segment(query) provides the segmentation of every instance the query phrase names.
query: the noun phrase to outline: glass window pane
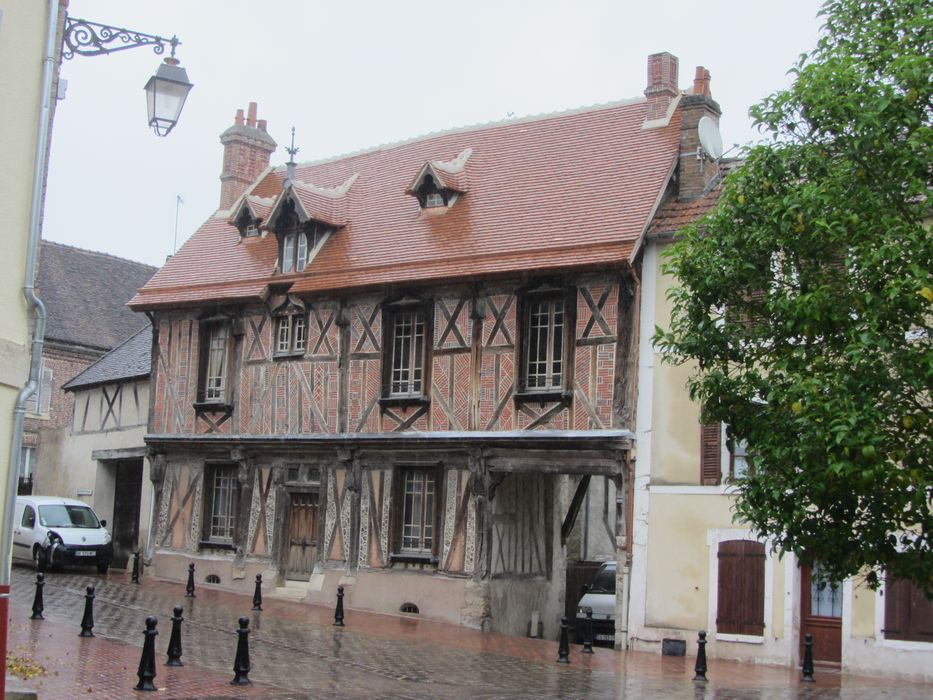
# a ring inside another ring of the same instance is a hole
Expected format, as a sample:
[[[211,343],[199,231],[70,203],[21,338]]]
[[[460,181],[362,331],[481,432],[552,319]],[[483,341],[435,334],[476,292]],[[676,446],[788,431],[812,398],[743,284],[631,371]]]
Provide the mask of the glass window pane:
[[[283,248],[282,273],[287,273],[292,271],[294,267],[294,261],[296,238],[296,234],[287,234],[284,239]]]
[[[298,234],[296,262],[296,270],[301,271],[305,268],[307,260],[308,248],[308,242],[306,234],[302,232],[303,233]]]

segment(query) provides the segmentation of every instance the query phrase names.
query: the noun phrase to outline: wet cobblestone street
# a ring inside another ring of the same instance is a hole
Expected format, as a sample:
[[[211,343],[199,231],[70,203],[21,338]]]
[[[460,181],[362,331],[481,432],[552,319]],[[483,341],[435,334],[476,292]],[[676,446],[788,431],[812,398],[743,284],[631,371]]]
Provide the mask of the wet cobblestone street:
[[[790,700],[795,698],[865,700],[885,697],[909,700],[933,697],[933,686],[886,679],[873,679],[817,669],[817,684],[801,684],[798,670],[710,660],[709,684],[691,682],[694,659],[597,649],[593,656],[581,655],[578,646],[571,647],[571,665],[556,664],[557,642],[494,635],[429,621],[347,610],[346,628],[333,628],[333,610],[265,597],[262,612],[251,612],[251,598],[200,586],[194,599],[184,597],[184,585],[143,578],[142,585],[133,585],[122,571],[103,576],[79,573],[49,574],[46,579],[44,621],[30,621],[35,579],[35,569],[14,566],[9,648],[15,654],[31,656],[49,671],[23,683],[39,690],[39,698],[123,698],[148,695],[134,691],[146,616],[159,617],[155,682],[159,698],[429,698],[665,698],[691,700]],[[251,687],[231,687],[237,618],[244,615],[250,618]],[[184,607],[182,668],[164,667],[173,606]],[[96,586],[94,639],[78,638],[86,585]]]

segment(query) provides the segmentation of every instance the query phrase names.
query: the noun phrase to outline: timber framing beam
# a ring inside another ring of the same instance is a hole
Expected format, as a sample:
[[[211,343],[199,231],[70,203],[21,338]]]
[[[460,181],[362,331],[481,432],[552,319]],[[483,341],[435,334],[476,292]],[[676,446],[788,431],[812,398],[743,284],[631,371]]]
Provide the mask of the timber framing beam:
[[[561,527],[561,541],[562,545],[566,545],[567,540],[573,528],[588,489],[590,481],[590,475],[587,474],[582,477],[579,482]]]

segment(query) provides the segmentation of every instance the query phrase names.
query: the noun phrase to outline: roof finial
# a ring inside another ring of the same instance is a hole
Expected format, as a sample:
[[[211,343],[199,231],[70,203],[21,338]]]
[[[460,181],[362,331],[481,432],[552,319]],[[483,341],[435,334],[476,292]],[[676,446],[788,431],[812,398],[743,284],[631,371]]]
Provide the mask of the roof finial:
[[[300,149],[295,147],[295,129],[294,125],[291,129],[291,146],[285,150],[290,154],[290,159],[286,165],[286,183],[290,183],[294,180],[295,168],[294,156],[297,154]]]

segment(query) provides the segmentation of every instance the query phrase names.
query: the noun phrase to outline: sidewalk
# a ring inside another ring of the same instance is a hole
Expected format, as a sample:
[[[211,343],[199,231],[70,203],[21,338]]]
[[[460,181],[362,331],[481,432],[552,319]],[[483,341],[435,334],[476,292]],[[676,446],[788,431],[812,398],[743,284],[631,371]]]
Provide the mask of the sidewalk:
[[[35,570],[14,566],[9,645],[14,654],[29,656],[46,668],[46,674],[19,683],[37,690],[39,698],[107,698],[150,697],[134,690],[146,616],[159,617],[156,659],[156,698],[368,698],[650,698],[739,700],[808,699],[872,700],[883,697],[910,700],[933,697],[933,687],[887,679],[866,678],[817,669],[817,684],[800,684],[798,670],[710,660],[709,684],[693,683],[693,659],[597,649],[594,655],[584,655],[573,645],[570,665],[556,664],[557,642],[480,633],[449,625],[404,617],[347,611],[345,628],[333,628],[333,610],[265,597],[262,612],[251,613],[251,598],[199,586],[194,599],[185,599],[183,585],[144,578],[142,585],[133,585],[123,572],[101,576],[77,573],[49,574],[46,579],[44,621],[30,621]],[[251,687],[231,687],[238,616],[250,618]],[[173,606],[184,607],[182,668],[164,667]],[[96,585],[94,639],[78,638],[86,585]]]

